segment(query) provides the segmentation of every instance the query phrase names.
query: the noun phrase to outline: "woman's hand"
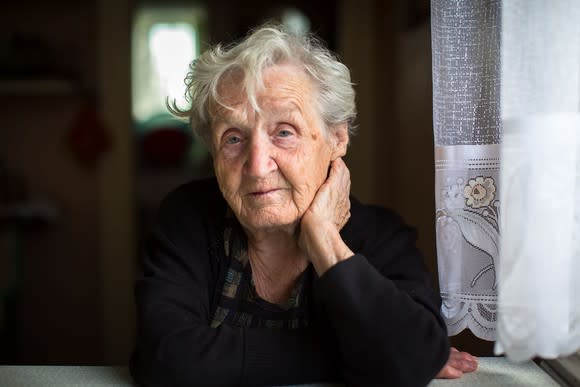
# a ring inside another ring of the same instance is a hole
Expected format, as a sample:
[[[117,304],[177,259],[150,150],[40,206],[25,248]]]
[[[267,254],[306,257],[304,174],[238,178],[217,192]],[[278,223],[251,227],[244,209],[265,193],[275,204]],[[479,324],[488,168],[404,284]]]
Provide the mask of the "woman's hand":
[[[309,222],[321,224],[326,222],[334,224],[338,232],[342,229],[350,217],[350,199],[349,199],[351,180],[350,179],[350,172],[341,157],[337,159],[331,162],[328,177],[318,190],[310,206],[303,217],[302,223]]]
[[[331,162],[328,177],[318,190],[310,206],[303,216],[300,223],[299,244],[314,266],[319,276],[335,264],[354,255],[342,239],[339,233],[350,217],[350,173],[343,159],[339,158]]]
[[[476,357],[466,352],[461,352],[452,346],[449,358],[447,362],[440,372],[437,374],[436,378],[451,379],[459,378],[465,373],[472,372],[476,370],[478,365],[478,361]]]

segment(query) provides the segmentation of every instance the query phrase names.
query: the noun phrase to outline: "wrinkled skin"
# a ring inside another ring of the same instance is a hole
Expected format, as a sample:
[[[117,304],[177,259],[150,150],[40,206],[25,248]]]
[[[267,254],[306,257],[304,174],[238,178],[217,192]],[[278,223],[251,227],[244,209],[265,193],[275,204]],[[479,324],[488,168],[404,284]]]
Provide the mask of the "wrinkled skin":
[[[465,373],[473,372],[477,369],[478,365],[478,359],[470,354],[466,352],[462,352],[457,350],[456,348],[452,347],[451,349],[449,358],[446,364],[438,374],[437,374],[436,378],[450,379],[454,379],[459,378]]]
[[[219,90],[222,102],[234,110],[229,110],[222,107],[214,110],[212,147],[214,159],[214,167],[220,188],[226,200],[241,223],[252,234],[284,229],[292,234],[300,220],[309,208],[318,190],[326,179],[330,162],[345,154],[347,141],[346,126],[342,129],[343,142],[339,144],[335,137],[336,130],[327,131],[316,109],[315,98],[317,93],[308,75],[293,65],[279,65],[265,69],[263,74],[264,89],[258,92],[257,100],[261,110],[258,114],[252,108],[235,78],[223,81]]]
[[[339,158],[332,162],[328,178],[320,188],[312,203],[303,217],[301,223],[301,230],[299,238],[299,244],[301,248],[309,257],[317,273],[321,275],[335,264],[350,257],[354,254],[343,241],[339,233],[350,217],[350,202],[349,198],[350,186],[350,173],[343,160]]]

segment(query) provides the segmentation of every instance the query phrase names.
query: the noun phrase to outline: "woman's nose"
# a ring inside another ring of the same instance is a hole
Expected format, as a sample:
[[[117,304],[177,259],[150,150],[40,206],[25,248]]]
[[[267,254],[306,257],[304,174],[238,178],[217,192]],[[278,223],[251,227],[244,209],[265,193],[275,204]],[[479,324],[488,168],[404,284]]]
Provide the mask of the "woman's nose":
[[[262,177],[266,176],[277,168],[277,166],[273,158],[273,153],[272,144],[266,139],[261,136],[257,136],[251,139],[248,151],[245,166],[246,173],[254,177]]]

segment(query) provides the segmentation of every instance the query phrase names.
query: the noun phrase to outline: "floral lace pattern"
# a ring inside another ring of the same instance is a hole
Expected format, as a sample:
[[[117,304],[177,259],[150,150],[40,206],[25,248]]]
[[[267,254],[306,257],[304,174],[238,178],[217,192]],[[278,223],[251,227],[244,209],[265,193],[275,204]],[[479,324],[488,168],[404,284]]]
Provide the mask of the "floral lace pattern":
[[[471,146],[437,147],[436,154],[437,173],[436,178],[436,193],[437,209],[436,216],[437,250],[442,303],[442,313],[448,325],[449,334],[454,335],[466,328],[471,329],[478,337],[489,340],[494,340],[497,316],[497,287],[496,266],[499,255],[499,223],[500,203],[498,199],[499,150],[497,145]]]
[[[494,179],[491,177],[478,176],[474,179],[470,179],[468,184],[464,188],[464,196],[467,200],[466,205],[472,208],[479,208],[489,206],[494,198],[495,188]]]

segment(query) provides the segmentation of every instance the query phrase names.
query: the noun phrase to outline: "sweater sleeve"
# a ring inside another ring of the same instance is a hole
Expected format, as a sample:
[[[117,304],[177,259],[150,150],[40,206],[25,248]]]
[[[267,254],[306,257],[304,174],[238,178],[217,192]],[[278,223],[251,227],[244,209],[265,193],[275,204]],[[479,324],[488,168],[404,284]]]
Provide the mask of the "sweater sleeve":
[[[398,217],[391,213],[382,210],[375,216],[365,216],[366,222],[358,231],[365,234],[364,242],[357,246],[357,254],[331,268],[318,280],[317,287],[322,303],[331,325],[334,329],[342,359],[342,374],[348,385],[362,385],[425,386],[445,364],[449,354],[449,345],[445,326],[439,312],[440,299],[431,287],[428,273],[423,264],[421,253],[415,248],[415,231],[404,226]],[[357,234],[355,229],[348,234]]]
[[[215,271],[210,261],[207,225],[201,220],[204,216],[193,206],[185,204],[192,199],[184,199],[183,194],[175,194],[162,205],[156,228],[147,241],[143,263],[143,276],[137,281],[136,296],[138,327],[137,345],[131,361],[131,372],[138,384],[149,386],[190,386],[277,385],[329,380],[337,376],[317,334],[309,330],[286,331],[269,329],[243,329],[222,325],[217,328],[210,327],[211,300],[215,285]]]

